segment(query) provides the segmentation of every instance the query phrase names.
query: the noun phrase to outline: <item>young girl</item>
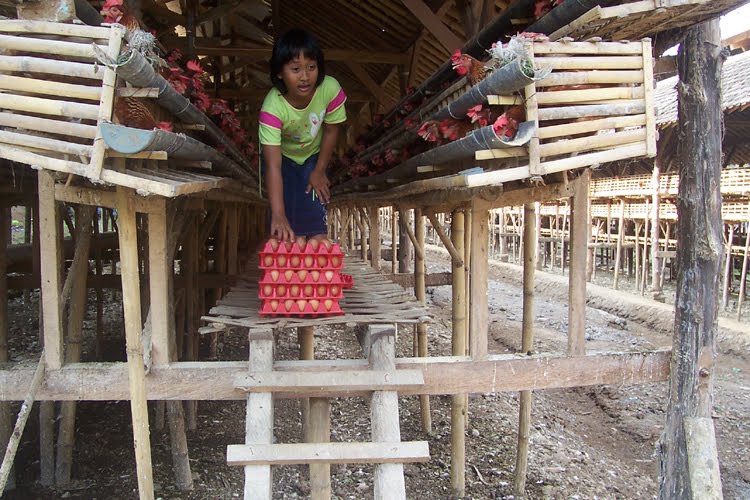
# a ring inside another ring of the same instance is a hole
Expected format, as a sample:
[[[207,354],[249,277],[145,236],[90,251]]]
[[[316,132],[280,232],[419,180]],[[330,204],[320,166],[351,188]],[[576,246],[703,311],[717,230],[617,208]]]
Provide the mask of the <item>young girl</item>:
[[[297,235],[308,236],[327,235],[327,229],[325,205],[330,199],[329,182],[325,173],[338,137],[338,125],[347,119],[344,104],[346,97],[338,82],[334,78],[325,75],[323,53],[314,37],[301,29],[292,29],[275,40],[270,63],[270,76],[275,88],[268,93],[261,107],[259,132],[267,188],[271,209],[270,234],[284,240],[292,240]]]

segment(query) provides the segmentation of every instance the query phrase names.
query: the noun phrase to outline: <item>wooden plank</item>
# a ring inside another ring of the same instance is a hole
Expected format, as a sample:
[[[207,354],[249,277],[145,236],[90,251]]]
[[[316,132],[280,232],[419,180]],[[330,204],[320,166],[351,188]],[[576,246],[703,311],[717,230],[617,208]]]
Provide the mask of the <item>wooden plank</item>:
[[[172,351],[174,344],[170,341],[169,298],[169,285],[173,271],[173,263],[168,260],[168,241],[169,231],[167,217],[167,207],[165,198],[154,199],[155,210],[148,215],[148,273],[150,297],[150,316],[152,340],[152,358],[155,365],[166,365],[176,358]]]
[[[569,356],[560,353],[523,355],[515,354],[490,355],[484,361],[475,361],[465,356],[455,356],[420,358],[398,358],[396,365],[397,370],[419,370],[423,372],[425,384],[418,389],[400,391],[400,395],[483,393],[564,388],[595,385],[640,384],[666,381],[669,373],[670,349],[641,352],[591,352],[584,356]],[[146,381],[147,397],[152,400],[246,400],[247,394],[234,386],[234,378],[247,372],[247,362],[215,362],[174,362],[168,367],[153,367]],[[45,382],[37,396],[37,400],[84,400],[95,401],[128,400],[127,365],[121,362],[108,363],[73,363],[60,370],[47,370]],[[275,361],[273,368],[281,372],[296,371],[311,373],[330,371],[367,370],[366,360],[332,360],[298,361]],[[0,370],[0,400],[22,400],[33,375],[35,365],[17,362],[13,370]],[[277,396],[286,398],[315,397],[315,393],[296,394],[284,393]]]
[[[590,237],[590,229],[588,223],[588,213],[589,203],[588,192],[591,170],[585,170],[577,180],[576,178],[572,203],[570,257],[570,267],[568,297],[568,353],[572,355],[585,355],[586,279],[587,245]]]
[[[273,425],[274,405],[271,393],[251,393],[246,396],[247,405],[245,431],[245,445],[270,445],[273,441]],[[246,465],[244,469],[245,480],[244,489],[244,500],[257,499],[271,499],[273,482],[270,465]],[[273,340],[251,338],[249,344],[249,362],[246,366],[246,370],[257,372],[269,372],[273,370]]]
[[[646,136],[647,155],[650,157],[656,156],[657,150],[656,124],[655,109],[655,87],[653,65],[652,46],[650,38],[642,41],[644,76],[645,102],[646,116]]]
[[[329,390],[334,393],[381,390],[402,390],[408,388],[414,388],[423,384],[424,380],[422,373],[416,370],[374,371],[366,371],[359,370],[330,373],[318,373],[314,374],[306,373],[284,372],[250,373],[236,378],[234,382],[236,387],[247,392],[287,392],[314,391],[319,394]]]
[[[712,417],[684,417],[683,422],[686,440],[687,459],[690,479],[690,498],[705,500],[719,500],[723,499],[721,477],[719,467],[719,459]]]
[[[442,286],[451,284],[451,272],[442,272],[438,273],[425,274],[425,286],[428,287]],[[414,285],[414,277],[413,273],[404,273],[400,274],[386,274],[383,276],[404,288],[413,287]]]
[[[292,443],[261,445],[230,445],[227,449],[227,462],[230,466],[254,464],[277,465],[308,464],[324,463],[329,464],[349,464],[353,463],[368,464],[423,462],[429,461],[429,454],[428,443],[424,441],[412,442],[345,442],[323,443]]]
[[[544,96],[538,92],[534,81],[532,79],[531,83],[524,88],[524,92],[527,120],[533,122],[535,130],[539,129],[539,105],[544,102],[540,99]],[[539,176],[545,173],[540,164],[540,140],[537,134],[533,134],[527,145],[528,149],[529,165],[529,173],[534,176]],[[529,52],[529,56],[533,61],[534,51],[534,44],[526,42],[526,47]]]
[[[486,358],[488,354],[488,278],[489,274],[488,251],[488,214],[489,206],[486,201],[476,200],[472,202],[470,214],[471,234],[471,256],[469,264],[471,277],[469,292],[469,306],[470,310],[469,319],[470,336],[469,341],[469,351],[472,358],[477,360]]]

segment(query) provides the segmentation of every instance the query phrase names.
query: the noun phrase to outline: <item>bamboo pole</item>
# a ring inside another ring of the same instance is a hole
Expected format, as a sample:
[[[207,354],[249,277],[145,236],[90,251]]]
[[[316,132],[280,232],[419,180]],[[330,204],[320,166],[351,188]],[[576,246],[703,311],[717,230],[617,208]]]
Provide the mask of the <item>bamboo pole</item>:
[[[55,40],[16,36],[0,34],[0,49],[4,49],[12,51],[29,52],[51,55],[94,60],[96,56],[91,43],[81,43],[59,40]]]
[[[420,252],[415,251],[414,269],[415,283],[414,291],[417,299],[424,307],[426,304],[426,296],[425,275],[426,263],[424,254],[425,242],[425,218],[421,209],[415,209],[415,239],[414,243],[415,249],[420,248]],[[429,396],[425,395],[420,395],[420,404],[422,429],[424,433],[432,434],[432,424],[430,402]],[[417,355],[420,357],[428,357],[428,346],[427,325],[424,323],[419,323],[416,328],[417,334]]]
[[[94,126],[64,121],[10,113],[1,112],[0,115],[0,126],[7,127],[13,127],[68,136],[90,139],[94,139],[96,132],[96,127]]]
[[[644,72],[638,69],[636,70],[611,70],[605,71],[571,72],[558,71],[537,82],[537,87],[561,86],[591,84],[622,84],[631,83],[638,84],[644,82]]]
[[[471,253],[473,240],[472,233],[473,218],[470,210],[463,210],[464,218],[464,285],[466,296],[465,304],[466,308],[465,314],[466,330],[466,347],[464,355],[470,355],[472,333],[471,328],[471,313],[472,315],[471,302],[472,298],[471,293],[472,276],[471,275]]]
[[[36,97],[0,93],[0,108],[26,112],[42,114],[61,117],[93,120],[97,119],[99,107],[95,105],[79,103]]]
[[[92,225],[95,209],[91,206],[82,205],[77,212],[76,223],[76,245],[74,257],[66,278],[64,289],[68,288],[68,283],[72,284],[70,288],[71,292],[68,304],[67,337],[65,356],[65,363],[76,363],[80,361],[81,357],[83,335],[82,331],[87,302],[87,279],[89,268],[89,255],[91,247],[92,233]],[[66,401],[61,403],[59,425],[56,464],[56,485],[63,486],[70,484],[75,437],[76,401]]]
[[[646,130],[642,128],[632,130],[627,130],[620,132],[611,133],[573,139],[546,144],[539,146],[539,155],[544,157],[591,150],[645,141],[646,137]]]
[[[7,131],[0,131],[0,143],[10,144],[26,148],[32,148],[80,156],[90,157],[92,147],[86,145],[78,144],[20,133],[16,133]]]
[[[603,70],[601,69],[624,70],[641,70],[643,66],[643,60],[642,56],[630,56],[626,55],[617,57],[589,57],[585,56],[577,57],[545,57],[540,59],[539,63],[546,68],[551,68],[555,70],[588,69]]]
[[[136,237],[135,207],[134,192],[118,186],[117,193],[117,201],[123,300],[125,319],[126,342],[128,354],[128,372],[131,402],[131,410],[139,491],[140,499],[153,500],[153,476],[151,462],[148,414],[146,399],[145,376],[143,365],[143,348],[140,340],[142,327],[140,307],[140,295],[138,253]]]
[[[595,89],[550,91],[541,93],[536,97],[539,104],[581,103],[589,101],[631,99],[640,99],[644,97],[644,86],[637,86],[635,87],[615,87]]]
[[[575,182],[574,193],[572,200],[571,243],[570,248],[571,267],[569,275],[568,340],[568,354],[573,355],[585,355],[586,264],[588,236],[587,232],[588,224],[589,202],[588,197],[591,172],[587,168]]]
[[[459,267],[463,268],[463,257],[458,249],[454,245],[452,241],[445,232],[440,223],[437,219],[434,213],[430,212],[426,214],[426,215],[436,233],[453,260],[459,263]]]
[[[245,424],[245,444],[271,444],[273,440],[273,433],[274,407],[272,393],[247,393],[247,408]],[[244,466],[244,480],[244,500],[265,499],[271,500],[273,483],[272,472],[270,465]],[[249,342],[249,356],[248,369],[249,373],[258,372],[273,372],[273,333],[269,331],[267,337],[261,338],[251,336]]]
[[[50,60],[42,58],[23,56],[10,56],[0,55],[0,71],[8,72],[29,73],[41,73],[88,79],[101,81],[103,78],[102,72],[93,64],[77,63],[78,62]]]
[[[742,270],[740,278],[740,287],[738,295],[737,310],[736,318],[739,322],[741,318],[741,312],[745,294],[746,286],[746,281],[748,269],[748,262],[750,254],[750,224],[748,224],[745,245]]]
[[[660,172],[659,161],[655,161],[652,179],[653,192],[652,196],[651,233],[651,260],[652,264],[651,285],[652,296],[656,300],[664,300],[661,288],[661,258],[658,256],[659,252],[660,230],[660,195],[659,191],[660,181]]]
[[[647,281],[648,271],[648,252],[650,232],[649,221],[649,200],[646,198],[646,209],[644,217],[644,237],[642,255],[643,256],[642,261],[643,262],[641,280],[639,287],[642,295],[645,294]]]
[[[21,33],[25,34],[30,33],[47,34],[98,39],[107,39],[111,28],[95,26],[75,24],[51,23],[46,21],[24,20],[13,20],[0,20],[0,32]]]
[[[380,223],[379,206],[372,206],[369,208],[370,218],[370,243],[371,265],[375,270],[380,271],[381,267],[381,252],[380,229]]]
[[[641,264],[640,253],[640,235],[641,223],[637,221],[635,223],[635,238],[633,254],[634,254],[634,281],[637,290],[640,281]]]
[[[104,157],[106,148],[106,144],[102,136],[101,123],[111,121],[113,113],[114,94],[117,78],[114,68],[105,67],[102,80],[102,91],[99,103],[97,121],[99,125],[94,142],[90,164],[89,177],[96,179],[100,178],[104,163]],[[126,32],[125,28],[119,25],[113,25],[110,32],[107,54],[112,60],[117,60],[120,54],[123,38]]]
[[[538,135],[540,139],[547,139],[561,137],[565,137],[582,133],[595,132],[602,130],[621,129],[627,127],[641,126],[646,124],[646,114],[640,114],[638,115],[630,115],[610,117],[585,121],[568,123],[557,125],[545,126],[538,128]]]
[[[622,253],[624,237],[624,223],[625,201],[624,199],[620,199],[620,210],[618,224],[618,230],[616,250],[614,269],[613,285],[613,289],[617,290],[621,264],[622,262]]]
[[[101,87],[73,84],[15,76],[5,75],[0,75],[0,89],[29,93],[68,97],[77,99],[92,100],[98,101],[101,94]]]
[[[521,352],[527,354],[533,351],[534,316],[534,284],[537,256],[537,240],[536,215],[538,211],[535,203],[526,203],[524,207],[524,251],[523,274],[523,302],[522,341]],[[514,495],[521,497],[525,495],[526,476],[528,464],[529,436],[531,421],[532,391],[520,391],[519,396],[519,424],[516,463],[514,478]]]
[[[0,495],[4,492],[13,463],[17,449],[19,444],[38,389],[40,386],[44,377],[45,367],[45,357],[43,352],[40,358],[29,388],[20,410],[0,468]]]
[[[563,217],[561,230],[560,234],[561,250],[561,263],[560,267],[561,271],[561,274],[564,274],[565,267],[566,251],[565,245],[566,225],[568,225],[568,218],[569,206],[566,200],[565,209],[563,213]]]
[[[632,101],[619,101],[616,103],[582,105],[545,108],[539,109],[539,121],[583,118],[588,117],[601,117],[612,116],[635,115],[645,113],[645,107],[642,100],[636,100]]]
[[[395,205],[391,207],[392,211],[391,230],[391,273],[395,275],[398,271],[397,247],[398,235],[398,212]]]
[[[451,488],[453,496],[462,497],[465,493],[465,439],[467,407],[467,394],[451,395]],[[465,267],[463,258],[454,259],[452,261],[452,332],[451,353],[455,356],[465,356],[467,347],[466,294]],[[464,213],[456,209],[451,215],[451,239],[457,254],[462,257],[465,251],[464,244]]]
[[[7,247],[11,241],[9,237],[11,222],[11,214],[9,208],[3,206],[0,210],[0,363],[7,363],[9,359],[8,341],[9,321],[8,314]],[[3,400],[0,404],[0,449],[7,448],[12,435],[11,403]],[[8,484],[12,489],[15,485],[15,474],[9,471]],[[26,224],[25,238],[27,237],[30,224]],[[25,210],[29,213],[29,206]]]

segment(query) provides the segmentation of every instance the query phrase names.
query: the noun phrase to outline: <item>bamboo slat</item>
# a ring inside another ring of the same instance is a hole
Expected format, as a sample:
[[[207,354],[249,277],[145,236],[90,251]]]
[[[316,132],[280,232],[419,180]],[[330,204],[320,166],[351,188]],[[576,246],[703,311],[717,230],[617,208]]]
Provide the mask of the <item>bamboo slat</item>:
[[[102,80],[104,72],[99,68],[93,64],[87,64],[75,62],[51,60],[37,57],[23,56],[14,56],[0,55],[0,71],[19,72],[26,72],[52,74],[96,80]]]
[[[558,42],[543,42],[535,43],[534,48],[535,54],[583,54],[606,55],[641,55],[641,48],[636,44],[625,44],[617,42],[578,42],[574,43]]]
[[[91,139],[95,138],[96,130],[96,126],[36,117],[23,115],[0,112],[0,126],[10,127],[14,127],[42,132]]]
[[[570,85],[599,84],[641,84],[644,80],[644,73],[642,69],[636,70],[621,70],[601,71],[579,72],[557,72],[553,73],[536,83],[537,87],[544,87]]]
[[[109,36],[110,28],[71,24],[55,23],[42,21],[22,20],[0,20],[0,32],[9,33],[21,33],[25,34],[30,33],[47,34],[90,38],[106,40]]]
[[[540,67],[551,68],[556,70],[587,69],[595,70],[604,69],[624,70],[625,69],[642,69],[643,60],[642,56],[601,57],[541,57],[534,60]]]
[[[95,59],[95,54],[92,44],[86,44],[55,40],[51,40],[5,35],[0,35],[0,49],[16,50],[22,52],[30,52],[88,59]]]
[[[99,100],[102,88],[90,86],[70,84],[45,80],[5,75],[0,75],[0,89],[18,91],[27,93],[51,95],[90,100]]]
[[[37,113],[54,116],[79,118],[84,119],[97,119],[99,107],[95,105],[41,98],[0,93],[0,108],[8,109],[33,113]]]
[[[548,104],[571,103],[578,103],[590,101],[621,99],[639,99],[644,97],[644,90],[642,86],[636,87],[621,87],[579,90],[569,90],[549,92],[540,92],[537,96],[537,102],[543,105]]]
[[[645,114],[645,105],[642,99],[633,101],[624,101],[620,104],[596,105],[586,105],[550,108],[543,108],[539,110],[539,121],[551,120],[572,119],[591,117],[595,117],[621,115]]]
[[[620,145],[644,141],[646,140],[647,134],[644,128],[634,130],[583,137],[577,139],[563,140],[539,146],[539,155],[542,157],[558,155],[575,152],[589,151],[593,149],[607,148]]]
[[[91,154],[91,146],[73,143],[41,137],[0,130],[0,143],[10,144],[24,147],[29,146],[40,149],[59,152],[69,154],[89,157]]]
[[[630,115],[583,121],[543,127],[538,128],[538,135],[540,139],[547,139],[565,136],[570,136],[583,133],[637,126],[641,126],[646,124],[646,115],[642,114],[640,115]]]

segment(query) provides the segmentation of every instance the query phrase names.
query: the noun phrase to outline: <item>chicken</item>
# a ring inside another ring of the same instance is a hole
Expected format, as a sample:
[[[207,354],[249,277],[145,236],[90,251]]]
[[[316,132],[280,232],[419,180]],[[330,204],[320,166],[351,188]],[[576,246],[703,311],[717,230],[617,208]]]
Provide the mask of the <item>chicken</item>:
[[[438,127],[438,122],[432,120],[428,120],[422,124],[418,131],[418,135],[424,140],[428,142],[438,142],[440,135],[440,131]]]
[[[508,108],[493,124],[493,129],[498,138],[510,138],[514,137],[518,129],[519,123],[525,120],[525,107],[522,105],[516,105]]]
[[[157,122],[146,105],[142,103],[139,99],[130,97],[124,98],[120,97],[115,101],[114,112],[116,117],[122,125],[133,128],[148,130],[159,129],[172,131],[172,124],[169,122]]]
[[[119,23],[132,32],[141,29],[138,19],[127,12],[124,4],[124,0],[106,0],[106,1],[102,8],[101,13],[104,17],[104,23]]]
[[[471,124],[451,118],[447,118],[440,121],[439,126],[440,134],[448,143],[462,138],[471,130]]]
[[[486,77],[487,73],[484,63],[467,54],[462,53],[460,49],[456,49],[451,56],[451,62],[453,68],[459,76],[463,76],[467,75],[470,83],[474,85],[482,80]]]
[[[545,15],[552,9],[552,5],[550,0],[536,0],[534,3],[534,12],[533,17],[537,20]]]
[[[471,119],[471,123],[479,123],[480,126],[483,127],[487,126],[491,120],[491,110],[488,108],[483,108],[483,104],[479,104],[472,107],[467,111],[467,117]]]

